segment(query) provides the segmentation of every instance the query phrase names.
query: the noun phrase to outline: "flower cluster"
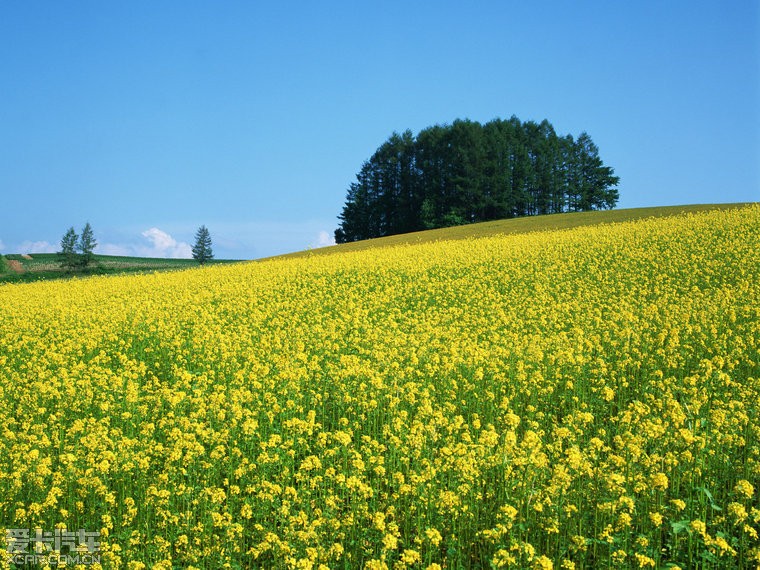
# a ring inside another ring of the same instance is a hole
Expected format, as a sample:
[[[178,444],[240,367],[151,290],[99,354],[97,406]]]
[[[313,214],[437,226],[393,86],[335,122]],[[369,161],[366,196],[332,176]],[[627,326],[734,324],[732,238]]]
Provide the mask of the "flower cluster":
[[[491,567],[540,568],[753,567],[760,563],[760,410],[760,206],[551,232],[393,247],[349,253],[218,266],[181,272],[1,286],[0,300],[0,520],[7,528],[99,530],[104,568],[416,568]]]

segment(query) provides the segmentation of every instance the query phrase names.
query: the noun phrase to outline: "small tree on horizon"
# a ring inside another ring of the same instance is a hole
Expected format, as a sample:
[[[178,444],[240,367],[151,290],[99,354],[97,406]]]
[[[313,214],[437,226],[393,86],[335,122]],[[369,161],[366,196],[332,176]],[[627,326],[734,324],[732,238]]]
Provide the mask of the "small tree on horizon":
[[[92,229],[88,221],[83,229],[77,247],[81,254],[80,263],[82,267],[88,267],[94,258],[93,250],[97,245]]]
[[[192,248],[192,253],[193,257],[198,263],[202,265],[213,258],[212,243],[209,231],[203,224],[197,231],[195,238],[196,238],[194,246]]]
[[[60,241],[61,249],[58,253],[60,263],[63,268],[72,269],[77,266],[79,261],[77,253],[78,237],[72,225]]]

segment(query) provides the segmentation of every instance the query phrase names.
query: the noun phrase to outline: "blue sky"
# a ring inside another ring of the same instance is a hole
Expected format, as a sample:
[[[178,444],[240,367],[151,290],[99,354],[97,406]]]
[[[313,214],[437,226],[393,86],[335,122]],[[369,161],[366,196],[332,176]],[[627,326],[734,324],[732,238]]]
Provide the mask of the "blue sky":
[[[199,225],[209,227],[217,257],[250,259],[329,243],[348,188],[362,164],[391,133],[466,118],[483,122],[495,118],[548,119],[560,134],[588,132],[599,147],[601,158],[621,176],[619,207],[760,200],[760,4],[754,0],[719,2],[421,2],[87,1],[4,0],[0,12],[0,253],[54,251],[67,228],[91,222],[103,253],[184,256]]]

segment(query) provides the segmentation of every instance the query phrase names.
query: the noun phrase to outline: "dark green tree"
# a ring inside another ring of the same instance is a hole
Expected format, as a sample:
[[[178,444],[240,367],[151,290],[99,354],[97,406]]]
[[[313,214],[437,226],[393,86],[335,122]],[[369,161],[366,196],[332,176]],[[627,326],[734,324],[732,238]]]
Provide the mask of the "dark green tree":
[[[560,137],[549,122],[522,122],[514,116],[507,120],[496,119],[484,125],[468,120],[456,120],[452,125],[436,125],[422,130],[416,137],[408,130],[401,134],[393,133],[363,165],[355,181],[350,186],[335,236],[338,243],[427,229],[503,218],[615,207],[619,196],[616,186],[619,181],[613,170],[602,163],[596,146],[585,132],[575,141],[571,135]]]
[[[193,258],[202,265],[213,259],[212,242],[208,229],[203,224],[197,231],[195,237],[195,243],[192,249]]]
[[[62,249],[58,252],[58,256],[61,267],[71,270],[79,265],[79,257],[77,253],[78,237],[73,227],[70,227],[68,231],[63,236],[60,243]]]
[[[444,150],[448,144],[445,139],[447,127],[436,125],[422,130],[417,136],[415,148],[418,184],[417,190],[423,200],[420,212],[420,229],[430,229],[441,227],[445,206],[445,189],[446,179],[445,164],[446,160]]]
[[[335,232],[335,239],[337,243],[342,243],[361,240],[370,238],[374,227],[372,222],[368,194],[369,190],[365,173],[364,167],[357,177],[357,182],[351,184],[345,206],[339,217],[341,225]]]
[[[598,148],[587,133],[583,132],[576,141],[576,153],[577,159],[576,166],[578,170],[576,175],[579,181],[578,192],[579,199],[577,206],[580,211],[604,209],[611,209],[617,202],[619,194],[616,188],[620,178],[614,175],[614,170],[604,165],[598,154]]]
[[[91,226],[88,221],[83,229],[77,246],[78,251],[81,255],[79,261],[81,266],[86,268],[91,264],[94,258],[94,249],[97,245]]]

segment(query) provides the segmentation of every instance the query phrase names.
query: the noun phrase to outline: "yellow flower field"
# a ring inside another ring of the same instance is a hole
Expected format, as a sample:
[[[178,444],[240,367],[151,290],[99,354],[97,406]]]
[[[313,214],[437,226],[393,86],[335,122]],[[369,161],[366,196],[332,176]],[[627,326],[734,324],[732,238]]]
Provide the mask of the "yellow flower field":
[[[145,568],[756,568],[760,557],[760,205],[746,208],[559,231],[397,247],[148,275],[0,286],[0,522],[6,529],[99,531],[102,568]]]

